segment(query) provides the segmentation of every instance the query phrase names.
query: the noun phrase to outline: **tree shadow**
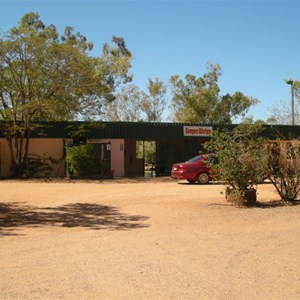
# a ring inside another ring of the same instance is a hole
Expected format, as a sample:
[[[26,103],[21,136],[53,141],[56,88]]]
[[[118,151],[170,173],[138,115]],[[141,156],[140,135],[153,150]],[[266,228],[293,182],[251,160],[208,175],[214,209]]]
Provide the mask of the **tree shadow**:
[[[264,209],[271,208],[276,208],[285,207],[296,206],[300,205],[300,200],[296,200],[292,202],[285,202],[281,200],[274,200],[266,201],[262,202],[258,201],[254,204],[252,205],[242,205],[240,206],[225,200],[224,199],[224,203],[212,203],[208,205],[211,206],[220,206],[229,207],[229,206],[240,209],[245,209],[260,208]]]
[[[287,202],[280,200],[269,200],[271,201],[261,202],[257,201],[257,203],[251,207],[266,208],[274,208],[281,207],[296,206],[300,205],[300,201],[298,200],[296,200],[292,202]]]
[[[70,228],[77,227],[82,227],[94,230],[128,230],[149,227],[149,225],[140,223],[150,218],[149,217],[138,215],[130,215],[120,212],[118,208],[112,206],[108,206],[96,204],[84,203],[77,203],[54,207],[39,207],[24,205],[19,202],[12,202],[8,203],[0,203],[0,236],[6,236],[19,235],[16,231],[22,227],[32,227],[55,226],[66,227]]]

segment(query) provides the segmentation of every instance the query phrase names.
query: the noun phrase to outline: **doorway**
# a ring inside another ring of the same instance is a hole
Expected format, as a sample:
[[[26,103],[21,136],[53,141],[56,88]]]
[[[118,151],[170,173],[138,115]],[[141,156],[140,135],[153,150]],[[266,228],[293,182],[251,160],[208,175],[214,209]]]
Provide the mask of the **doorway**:
[[[99,169],[100,175],[109,175],[109,174],[111,167],[111,143],[96,143],[91,145],[93,145],[94,154],[97,158],[97,159],[100,163],[100,171]]]
[[[137,141],[136,144],[136,150],[137,158],[139,159],[143,159],[144,169],[144,177],[155,177],[157,174],[157,170],[156,165],[157,167],[156,156],[156,141],[148,141],[142,140],[144,141]]]

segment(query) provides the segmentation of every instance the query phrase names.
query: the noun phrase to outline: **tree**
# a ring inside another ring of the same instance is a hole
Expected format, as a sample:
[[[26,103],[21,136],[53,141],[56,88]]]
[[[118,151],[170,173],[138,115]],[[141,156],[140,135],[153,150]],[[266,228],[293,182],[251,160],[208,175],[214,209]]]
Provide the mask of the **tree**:
[[[300,94],[300,81],[292,80],[286,80],[286,84],[292,85],[291,93],[293,93],[292,97],[296,97],[294,98],[299,100],[297,101],[293,101],[292,105],[294,106],[292,110],[290,103],[289,105],[284,101],[277,101],[271,108],[271,112],[272,112],[270,116],[267,120],[268,123],[273,124],[291,125],[294,121],[294,124],[299,124],[300,120],[299,114]],[[294,111],[294,116],[292,116],[292,115]]]
[[[26,166],[28,154],[30,132],[35,128],[35,122],[45,120],[72,120],[79,116],[83,118],[94,117],[98,114],[104,101],[113,101],[115,91],[122,82],[127,83],[131,78],[127,73],[130,66],[131,54],[127,49],[122,38],[114,37],[112,41],[116,46],[104,45],[102,55],[98,58],[88,56],[88,52],[92,49],[93,45],[82,34],[74,32],[72,27],[66,27],[61,37],[57,31],[54,25],[45,26],[37,13],[24,14],[17,26],[0,35],[0,117],[2,121],[2,130],[8,142],[14,174],[18,176],[22,174]]]
[[[151,79],[148,80],[148,93],[143,92],[137,86],[132,84],[128,86],[123,87],[116,96],[115,102],[107,102],[103,107],[103,118],[108,121],[132,121],[136,122],[140,121],[145,120],[149,122],[156,122],[161,121],[163,112],[166,106],[166,88],[163,82],[157,78],[153,80]]]
[[[172,76],[170,80],[173,95],[172,102],[172,109],[174,113],[175,119],[178,122],[207,123],[232,123],[232,119],[245,116],[250,107],[258,102],[258,100],[251,97],[247,97],[242,93],[238,91],[233,94],[220,95],[220,89],[218,85],[218,80],[221,74],[221,67],[218,65],[208,64],[207,67],[208,71],[202,77],[196,78],[196,76],[190,74],[186,75],[183,81],[178,75]]]
[[[212,164],[213,171],[217,174],[216,177],[227,184],[226,191],[226,198],[235,204],[242,205],[253,204],[256,200],[256,192],[255,185],[260,182],[262,177],[265,175],[268,157],[266,147],[266,139],[260,135],[263,129],[263,125],[261,121],[258,121],[253,124],[247,123],[243,123],[236,127],[232,132],[228,131],[214,132],[210,140],[205,145],[206,149],[213,153],[216,157],[218,161],[218,164]]]
[[[162,120],[162,114],[166,106],[167,101],[166,100],[166,94],[167,90],[165,85],[164,84],[160,79],[156,78],[154,80],[150,79],[148,81],[148,94],[144,98],[142,102],[141,101],[142,110],[146,115],[148,123],[149,122],[158,122]]]
[[[121,89],[121,90],[117,95],[115,101],[106,103],[103,107],[103,116],[104,120],[111,121],[123,121],[130,122],[128,121],[136,122],[141,121],[141,115],[142,111],[141,108],[141,104],[144,98],[145,98],[145,94],[141,91],[139,89],[136,85],[130,85],[125,87]]]
[[[270,109],[271,114],[266,121],[268,124],[272,124],[289,125],[292,123],[292,113],[290,105],[287,106],[287,102],[280,100],[273,104],[273,105]],[[300,122],[300,108],[299,103],[295,102],[294,111],[294,118],[295,124],[299,124]]]
[[[271,182],[274,186],[280,197],[283,202],[290,203],[295,203],[296,200],[300,192],[300,141],[297,139],[292,139],[285,141],[278,139],[275,141],[273,141],[268,144],[268,176]]]

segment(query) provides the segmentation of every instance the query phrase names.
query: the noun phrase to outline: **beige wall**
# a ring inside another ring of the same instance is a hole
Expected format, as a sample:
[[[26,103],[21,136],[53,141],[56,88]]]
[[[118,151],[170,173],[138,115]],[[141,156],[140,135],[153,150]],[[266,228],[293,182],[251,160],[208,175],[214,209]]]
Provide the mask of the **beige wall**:
[[[64,153],[64,143],[63,139],[52,139],[40,138],[36,139],[32,138],[29,144],[29,157],[38,157],[44,159],[50,166],[53,170],[51,175],[55,177],[57,176],[59,177],[65,175],[65,164],[63,159]],[[6,177],[12,175],[10,168],[11,168],[11,162],[8,145],[7,141],[4,139],[0,139],[0,155],[1,167],[0,171],[1,176]]]
[[[114,177],[120,177],[136,175],[141,175],[141,169],[143,171],[142,160],[137,162],[135,150],[135,139],[125,143],[125,139],[89,139],[87,143],[111,143],[111,168],[114,172]],[[46,138],[36,138],[38,139],[31,138],[29,146],[29,156],[38,157],[46,160],[53,170],[51,175],[54,177],[64,177],[65,175],[64,147],[64,139]],[[11,169],[11,163],[8,145],[6,139],[0,139],[0,176],[7,177],[12,175]],[[126,164],[128,169],[125,175],[125,168]],[[127,147],[127,151],[125,153],[125,146]]]
[[[90,139],[86,142],[91,143],[111,143],[111,168],[114,172],[114,176],[119,177],[124,177],[125,173],[124,166],[124,155],[125,143],[123,139]]]

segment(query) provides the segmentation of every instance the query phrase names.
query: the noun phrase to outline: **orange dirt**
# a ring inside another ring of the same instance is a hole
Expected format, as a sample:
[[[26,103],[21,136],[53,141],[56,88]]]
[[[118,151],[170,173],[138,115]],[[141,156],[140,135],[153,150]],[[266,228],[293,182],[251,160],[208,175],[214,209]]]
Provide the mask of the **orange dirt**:
[[[0,299],[252,299],[300,299],[300,205],[290,206],[279,206],[273,201],[279,199],[271,183],[258,186],[258,200],[262,205],[252,208],[236,208],[224,200],[224,186],[218,184],[200,185],[191,185],[164,178],[146,179],[120,179],[104,181],[0,181]]]

